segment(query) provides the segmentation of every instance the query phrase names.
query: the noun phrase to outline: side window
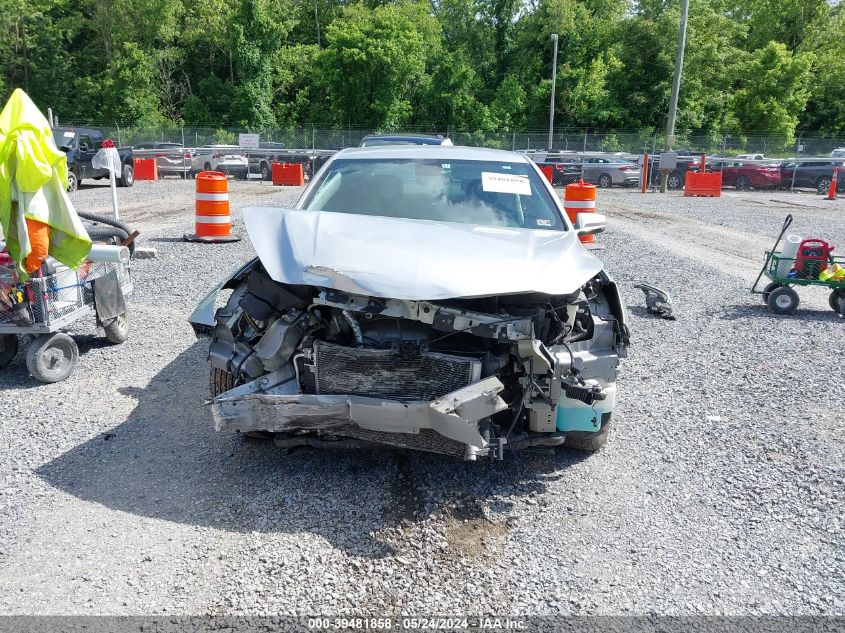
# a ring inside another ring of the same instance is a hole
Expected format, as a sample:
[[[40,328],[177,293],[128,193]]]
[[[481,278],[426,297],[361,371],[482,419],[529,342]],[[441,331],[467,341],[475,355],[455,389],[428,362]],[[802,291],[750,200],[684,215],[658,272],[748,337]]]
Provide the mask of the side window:
[[[79,138],[79,147],[80,151],[93,151],[94,145],[90,136],[86,135],[81,135]]]

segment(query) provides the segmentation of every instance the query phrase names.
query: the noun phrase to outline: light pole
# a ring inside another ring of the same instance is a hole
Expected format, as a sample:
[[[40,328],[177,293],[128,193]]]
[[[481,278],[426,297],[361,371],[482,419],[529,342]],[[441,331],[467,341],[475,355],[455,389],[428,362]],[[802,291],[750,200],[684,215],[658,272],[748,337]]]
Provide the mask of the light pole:
[[[681,10],[678,43],[671,93],[665,140],[667,150],[671,150],[675,143],[675,124],[683,64],[688,15],[688,8],[689,0],[680,0]],[[669,174],[668,170],[661,168],[661,174],[660,189],[661,193],[665,193]]]
[[[688,8],[689,0],[681,0],[681,11],[678,44],[670,100],[666,134],[666,141],[667,149],[672,149],[675,141],[674,137],[676,116],[684,57],[686,35],[688,16]]]
[[[550,108],[550,112],[549,133],[547,150],[551,150],[553,143],[554,114],[555,110],[556,69],[557,65],[558,39],[558,34],[554,33],[551,37],[553,44],[553,54],[552,77]]]

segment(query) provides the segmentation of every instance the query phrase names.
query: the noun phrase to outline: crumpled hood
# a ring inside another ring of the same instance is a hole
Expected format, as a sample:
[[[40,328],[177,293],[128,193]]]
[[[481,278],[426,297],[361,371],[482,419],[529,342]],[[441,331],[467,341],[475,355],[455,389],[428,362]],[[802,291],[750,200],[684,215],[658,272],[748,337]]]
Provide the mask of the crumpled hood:
[[[571,294],[603,269],[602,263],[582,246],[573,231],[534,230],[337,213],[283,209],[276,207],[251,207],[244,209],[244,218],[249,235],[259,258],[271,278],[282,283],[319,286],[367,296],[412,300],[431,300],[537,292],[552,294]]]

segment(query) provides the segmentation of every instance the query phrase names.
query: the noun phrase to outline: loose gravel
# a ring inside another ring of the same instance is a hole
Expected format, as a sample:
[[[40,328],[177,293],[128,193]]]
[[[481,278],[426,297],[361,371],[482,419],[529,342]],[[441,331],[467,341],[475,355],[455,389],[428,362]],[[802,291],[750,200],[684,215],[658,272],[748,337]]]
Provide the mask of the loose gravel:
[[[136,292],[131,301],[131,338],[121,346],[110,346],[90,322],[73,328],[83,356],[76,374],[61,384],[43,385],[28,376],[21,356],[0,374],[4,410],[0,420],[0,614],[452,614],[456,613],[573,614],[845,614],[845,515],[845,419],[842,394],[843,321],[827,307],[827,292],[801,288],[802,306],[790,316],[775,316],[748,290],[788,211],[795,216],[793,232],[827,238],[845,248],[844,204],[805,194],[755,192],[705,200],[618,190],[599,192],[599,209],[610,216],[600,255],[618,281],[630,307],[633,345],[621,372],[616,428],[604,450],[588,457],[570,452],[495,463],[465,463],[440,456],[392,452],[328,453],[301,451],[285,455],[269,444],[212,431],[207,407],[205,344],[195,339],[186,320],[199,298],[222,277],[253,254],[248,240],[226,245],[187,244],[180,237],[193,229],[193,183],[167,179],[118,190],[123,217],[143,232],[139,244],[157,248],[158,258],[133,262]],[[301,190],[254,182],[230,182],[236,232],[245,236],[240,209],[253,204],[292,205]],[[659,320],[646,314],[639,280],[666,288],[674,298],[678,321]],[[83,211],[109,211],[108,187],[84,184],[71,198]]]

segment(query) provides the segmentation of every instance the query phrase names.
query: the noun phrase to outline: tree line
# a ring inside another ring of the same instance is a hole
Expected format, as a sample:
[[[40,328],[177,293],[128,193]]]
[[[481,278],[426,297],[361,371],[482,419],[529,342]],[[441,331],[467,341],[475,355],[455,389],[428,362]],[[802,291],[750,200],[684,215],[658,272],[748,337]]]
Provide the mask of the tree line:
[[[560,35],[555,109],[557,125],[598,129],[662,129],[665,125],[676,48],[680,9],[678,0],[142,0],[3,0],[0,12],[0,96],[7,97],[15,87],[23,87],[43,110],[50,107],[64,119],[150,126],[179,125],[247,126],[260,130],[315,124],[322,126],[365,126],[375,129],[512,130],[546,127],[551,89],[552,32]],[[798,131],[845,135],[845,6],[837,0],[690,0],[689,24],[677,129],[705,135],[766,132],[790,143]]]

